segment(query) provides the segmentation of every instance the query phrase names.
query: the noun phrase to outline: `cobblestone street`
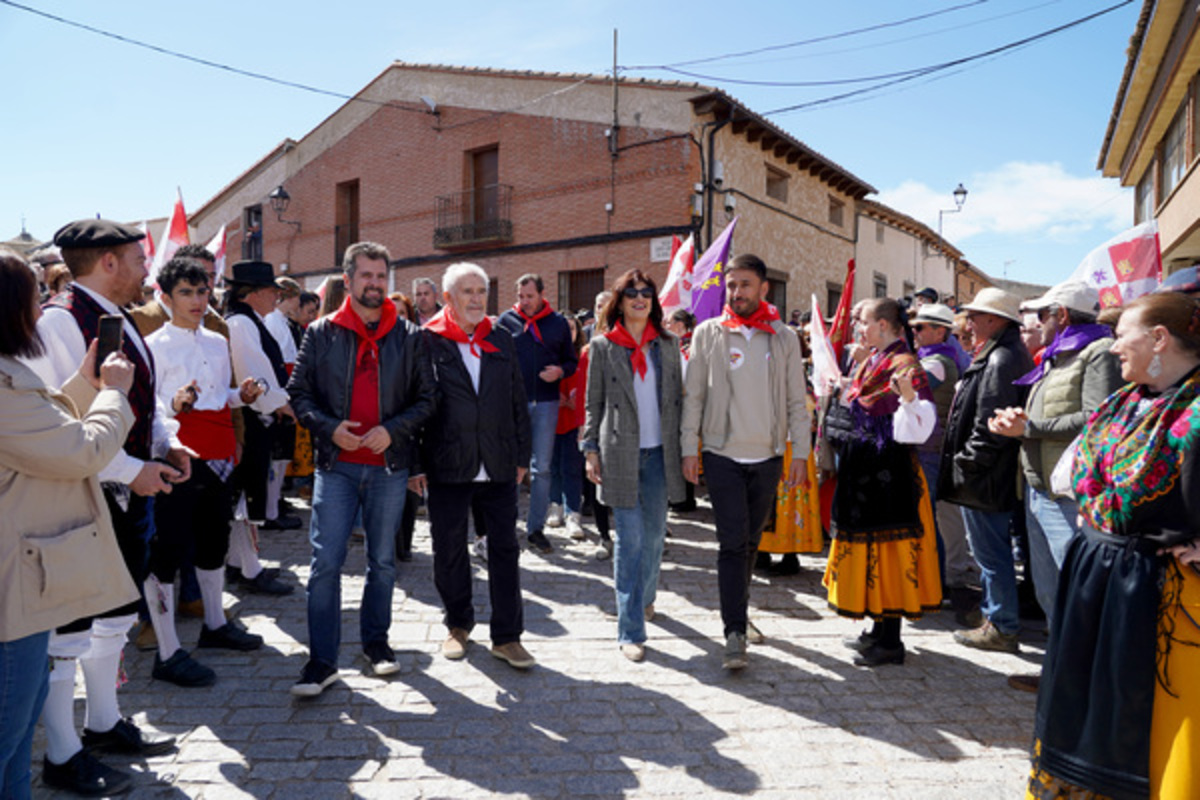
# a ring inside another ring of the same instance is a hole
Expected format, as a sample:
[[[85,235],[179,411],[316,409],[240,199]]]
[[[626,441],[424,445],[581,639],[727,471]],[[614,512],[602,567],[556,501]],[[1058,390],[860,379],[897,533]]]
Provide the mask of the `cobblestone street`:
[[[712,515],[704,504],[696,514],[672,517],[645,663],[629,663],[618,653],[610,562],[594,560],[594,539],[583,545],[549,529],[556,551],[548,556],[522,553],[527,647],[540,661],[530,672],[515,671],[488,653],[486,572],[477,560],[475,594],[480,622],[466,660],[452,663],[438,654],[444,630],[433,580],[427,520],[418,517],[414,561],[400,564],[391,639],[405,668],[388,680],[369,675],[360,654],[357,609],[365,560],[362,542],[352,544],[343,593],[342,679],[314,701],[295,700],[288,691],[305,661],[305,597],[302,589],[309,569],[306,530],[262,534],[262,554],[299,588],[291,597],[271,598],[230,591],[226,598],[246,627],[267,639],[262,651],[246,654],[201,649],[195,655],[220,676],[213,688],[183,689],[149,679],[153,654],[125,649],[130,683],[121,691],[123,710],[144,725],[179,736],[179,752],[142,762],[107,756],[104,762],[137,772],[133,797],[254,798],[674,797],[747,796],[767,798],[1014,798],[1022,796],[1035,697],[1008,689],[1007,674],[1036,671],[1045,639],[1040,629],[1025,628],[1021,656],[970,651],[952,642],[953,614],[945,611],[904,627],[907,663],[874,670],[854,667],[841,639],[862,627],[829,612],[820,580],[824,556],[804,556],[800,576],[755,578],[750,614],[768,640],[751,648],[751,666],[737,675],[722,671]],[[35,745],[35,796],[57,797],[38,781],[44,742],[40,730]],[[194,646],[200,622],[180,620],[183,646]],[[76,709],[82,727],[82,687]]]

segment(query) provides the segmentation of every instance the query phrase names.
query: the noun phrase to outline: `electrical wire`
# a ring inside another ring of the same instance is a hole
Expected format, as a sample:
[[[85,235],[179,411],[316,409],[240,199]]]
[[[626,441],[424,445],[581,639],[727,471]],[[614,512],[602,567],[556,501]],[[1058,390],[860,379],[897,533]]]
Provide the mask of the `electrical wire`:
[[[236,67],[167,48],[53,14],[10,0],[0,0],[0,4],[32,14],[58,23],[164,55],[250,78],[329,97],[424,114],[431,113],[427,108],[390,101],[380,101],[326,89]]]
[[[1009,52],[1073,28],[1112,12],[1133,2],[1135,0],[1123,0],[1121,2],[1072,21],[1010,43],[978,53],[916,70],[898,77],[877,84],[806,102],[783,107],[764,112],[765,117],[820,106],[882,89],[956,67]]]
[[[990,0],[974,0],[920,15],[845,31],[782,44],[772,45],[756,49],[676,62],[666,65],[645,65],[626,67],[631,70],[661,69],[671,67],[681,67],[771,52],[800,47],[832,40],[851,37],[875,31],[909,24],[986,3]]]

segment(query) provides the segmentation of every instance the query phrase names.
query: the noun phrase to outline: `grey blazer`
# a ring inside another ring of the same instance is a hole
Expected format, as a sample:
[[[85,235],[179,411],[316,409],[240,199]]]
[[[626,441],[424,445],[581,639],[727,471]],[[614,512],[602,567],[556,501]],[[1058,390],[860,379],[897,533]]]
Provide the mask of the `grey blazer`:
[[[601,336],[591,340],[588,357],[586,416],[581,450],[600,453],[603,484],[597,487],[599,501],[613,507],[628,508],[637,506],[639,497],[639,423],[634,390],[630,351]],[[655,338],[650,345],[649,357],[654,367],[660,410],[664,462],[667,493],[671,502],[681,502],[686,494],[681,468],[680,427],[682,400],[681,357],[677,339],[668,333]]]

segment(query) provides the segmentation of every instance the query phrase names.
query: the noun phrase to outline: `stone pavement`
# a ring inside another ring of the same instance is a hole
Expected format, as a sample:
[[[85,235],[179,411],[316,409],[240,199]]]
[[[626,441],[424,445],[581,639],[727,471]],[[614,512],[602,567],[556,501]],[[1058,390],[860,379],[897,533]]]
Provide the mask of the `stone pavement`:
[[[824,556],[804,556],[797,577],[755,577],[750,613],[768,640],[750,649],[751,666],[738,675],[722,671],[713,525],[704,503],[696,514],[672,517],[646,662],[631,664],[617,652],[611,562],[593,559],[594,543],[579,544],[548,530],[557,550],[547,558],[525,551],[521,560],[528,648],[540,661],[531,672],[515,671],[488,654],[486,573],[477,562],[475,592],[479,620],[467,659],[451,663],[438,654],[443,635],[426,520],[419,517],[413,562],[399,564],[391,640],[405,668],[387,680],[368,674],[360,654],[357,615],[365,558],[362,542],[352,544],[344,581],[341,680],[314,701],[296,700],[288,692],[306,659],[304,590],[309,554],[305,530],[262,534],[262,555],[300,588],[289,598],[268,598],[231,591],[226,598],[248,629],[265,637],[266,647],[255,653],[196,652],[220,677],[213,688],[181,689],[149,679],[153,654],[125,649],[130,682],[122,691],[123,710],[144,725],[180,736],[178,753],[139,762],[106,755],[105,762],[136,772],[135,798],[253,798],[688,797],[751,796],[757,798],[1013,798],[1022,797],[1035,698],[1006,687],[1008,673],[1036,671],[1045,641],[1039,631],[1025,630],[1021,656],[968,650],[952,642],[953,615],[946,611],[903,626],[908,655],[905,665],[857,669],[840,641],[862,625],[829,612],[820,580]],[[40,785],[41,734],[35,744],[35,797],[65,797]],[[185,648],[197,640],[199,621],[179,621]]]

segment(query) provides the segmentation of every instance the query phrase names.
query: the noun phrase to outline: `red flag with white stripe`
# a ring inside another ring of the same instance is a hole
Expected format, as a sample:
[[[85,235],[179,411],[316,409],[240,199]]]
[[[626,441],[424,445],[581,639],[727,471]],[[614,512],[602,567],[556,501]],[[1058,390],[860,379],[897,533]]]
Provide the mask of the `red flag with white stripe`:
[[[694,237],[690,234],[686,241],[673,249],[672,260],[668,275],[660,292],[659,300],[666,318],[674,311],[680,308],[691,310],[691,303],[693,271],[695,259]]]
[[[179,193],[171,214],[166,225],[151,267],[149,273],[149,282],[156,283],[156,275],[163,265],[172,258],[177,250],[182,246],[190,243],[187,220],[181,193]]]
[[[216,235],[210,240],[206,246],[207,250],[214,254],[218,287],[223,284],[226,265],[226,246],[225,242],[226,234],[226,226],[222,225]]]

